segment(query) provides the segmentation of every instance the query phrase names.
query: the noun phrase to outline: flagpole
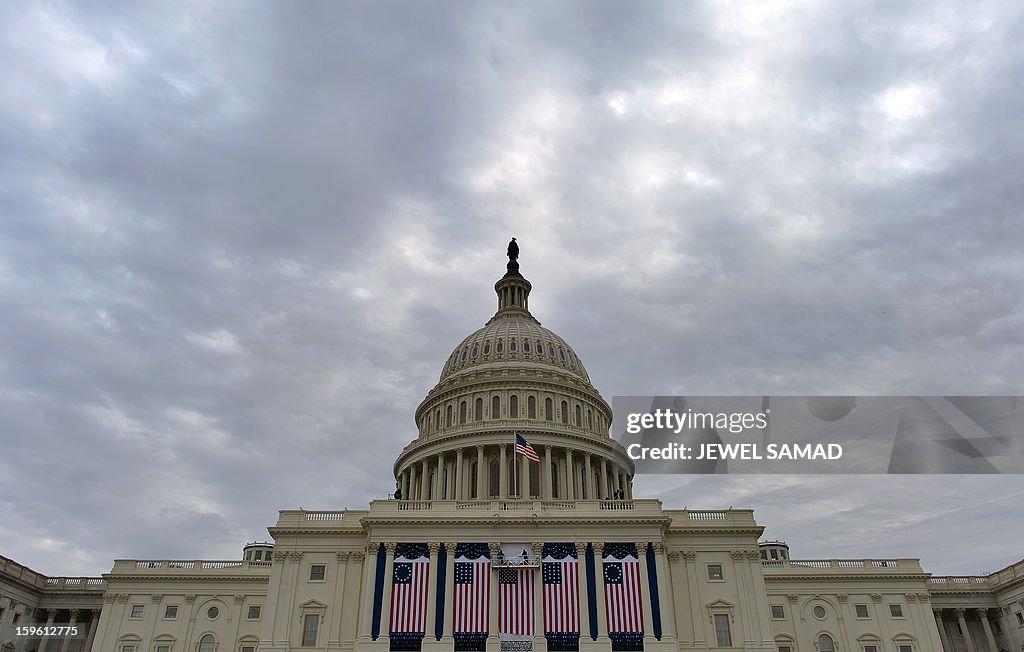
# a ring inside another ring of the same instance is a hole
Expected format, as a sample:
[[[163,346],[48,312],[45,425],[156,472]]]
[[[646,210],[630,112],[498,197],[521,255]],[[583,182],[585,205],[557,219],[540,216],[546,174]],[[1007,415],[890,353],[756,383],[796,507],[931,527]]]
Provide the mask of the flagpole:
[[[517,467],[517,432],[513,430],[513,455],[514,453],[512,475],[513,483],[513,494],[518,497],[517,488],[518,490],[517,481],[518,470]]]

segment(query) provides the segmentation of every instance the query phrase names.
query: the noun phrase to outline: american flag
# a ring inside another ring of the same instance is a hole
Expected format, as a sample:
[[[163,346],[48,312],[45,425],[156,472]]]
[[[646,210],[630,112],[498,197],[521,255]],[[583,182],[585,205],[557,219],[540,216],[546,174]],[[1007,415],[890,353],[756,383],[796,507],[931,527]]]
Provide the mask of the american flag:
[[[498,570],[499,582],[499,635],[505,634],[520,637],[534,637],[534,569],[518,568],[503,568]]]
[[[426,633],[426,601],[429,576],[429,558],[426,544],[399,544],[396,549],[393,570],[390,612],[390,633]]]
[[[540,463],[540,457],[525,438],[517,432],[515,434],[516,441],[515,446],[515,454],[521,455],[527,459],[537,463]]]
[[[609,544],[604,546],[603,571],[608,629],[609,633],[643,633],[643,617],[640,579],[640,568],[635,544]]]
[[[578,566],[574,544],[545,544],[543,553],[542,572],[542,579],[544,594],[544,633],[579,633],[579,611]]]
[[[453,607],[454,611],[453,630],[454,634],[478,633],[486,634],[489,630],[489,602],[490,566],[486,546],[475,546],[471,544],[459,544],[456,549],[456,559],[454,563],[454,590]]]

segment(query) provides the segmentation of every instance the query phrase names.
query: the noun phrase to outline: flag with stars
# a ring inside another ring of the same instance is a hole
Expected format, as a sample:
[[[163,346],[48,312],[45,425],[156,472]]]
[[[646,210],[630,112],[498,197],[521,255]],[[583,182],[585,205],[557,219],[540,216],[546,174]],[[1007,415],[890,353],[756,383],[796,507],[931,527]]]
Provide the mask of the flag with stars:
[[[390,610],[390,633],[395,634],[423,634],[426,630],[426,603],[429,574],[429,560],[427,544],[400,544],[396,547],[392,578],[392,590]]]
[[[544,630],[546,635],[571,633],[578,636],[580,630],[578,572],[575,544],[544,544],[542,556],[542,579],[544,595]]]
[[[489,603],[490,565],[486,545],[474,544],[460,544],[456,547],[454,564],[453,631],[457,639],[463,634],[481,634],[485,636],[489,629]]]
[[[531,639],[534,635],[534,568],[501,568],[498,573],[499,589],[499,636],[501,640],[520,640]]]
[[[533,462],[538,463],[540,462],[540,457],[529,443],[523,436],[516,432],[515,435],[515,453]]]
[[[610,635],[614,633],[643,633],[643,620],[640,567],[635,544],[605,544],[603,555],[603,572],[608,630]]]

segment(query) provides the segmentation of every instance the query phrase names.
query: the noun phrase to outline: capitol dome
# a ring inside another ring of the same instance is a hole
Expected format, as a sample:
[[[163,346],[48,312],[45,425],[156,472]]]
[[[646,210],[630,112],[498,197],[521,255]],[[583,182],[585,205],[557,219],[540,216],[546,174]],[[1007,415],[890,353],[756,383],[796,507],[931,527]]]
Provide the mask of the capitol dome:
[[[422,401],[415,414],[419,435],[399,455],[394,468],[400,497],[417,500],[554,499],[624,499],[631,496],[633,464],[620,445],[608,435],[612,414],[609,406],[594,387],[580,357],[563,338],[543,326],[529,311],[530,282],[519,273],[518,246],[511,242],[506,274],[494,284],[499,308],[484,326],[463,339],[443,363],[438,383]],[[541,462],[526,463],[515,451],[516,434],[527,439]]]

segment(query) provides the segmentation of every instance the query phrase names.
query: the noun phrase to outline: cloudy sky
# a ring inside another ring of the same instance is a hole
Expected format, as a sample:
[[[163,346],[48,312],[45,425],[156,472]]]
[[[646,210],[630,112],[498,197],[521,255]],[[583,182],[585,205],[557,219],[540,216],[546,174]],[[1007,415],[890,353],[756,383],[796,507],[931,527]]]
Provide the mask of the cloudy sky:
[[[1020,394],[1024,352],[1023,114],[1024,6],[1017,2],[921,2],[473,3],[3,3],[0,22],[0,553],[50,575],[105,573],[115,558],[238,558],[243,541],[265,538],[279,508],[360,508],[391,489],[390,463],[415,433],[412,415],[456,343],[492,315],[508,237],[518,237],[534,315],[574,345],[602,394]],[[661,477],[638,477],[635,491],[677,507],[753,507],[769,538],[786,538],[797,557],[913,556],[938,575],[991,571],[1024,557],[1024,476]]]

